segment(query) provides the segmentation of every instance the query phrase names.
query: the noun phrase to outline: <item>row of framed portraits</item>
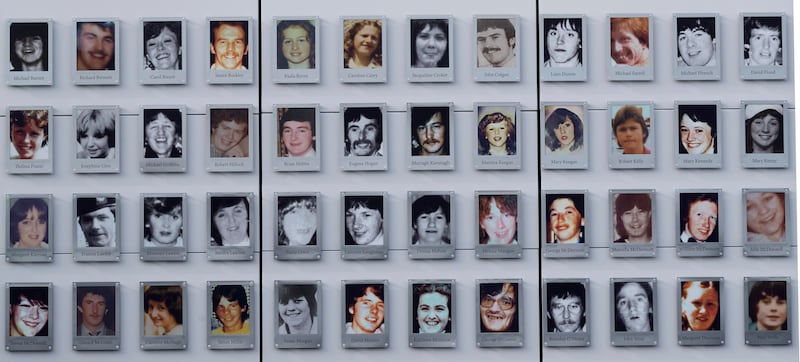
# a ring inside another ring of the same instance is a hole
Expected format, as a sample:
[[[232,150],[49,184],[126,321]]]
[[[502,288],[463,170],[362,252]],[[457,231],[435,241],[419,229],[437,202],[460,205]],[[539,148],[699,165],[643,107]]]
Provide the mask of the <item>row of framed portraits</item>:
[[[72,171],[76,173],[120,173],[122,133],[120,129],[120,106],[110,105],[73,106],[72,115],[74,127],[72,137],[63,137],[51,131],[55,116],[52,106],[7,107],[8,127],[9,153],[6,162],[6,171],[11,174],[53,174],[55,141],[75,144],[71,159]],[[206,105],[207,145],[196,144],[204,151],[192,151],[199,155],[205,153],[207,172],[252,172],[254,168],[254,154],[257,149],[258,131],[253,105],[210,105]],[[190,141],[186,107],[182,105],[140,106],[140,142],[139,170],[145,173],[181,173],[187,170]]]
[[[71,222],[73,226],[73,260],[79,262],[116,262],[120,260],[120,247],[126,235],[135,235],[135,233],[121,231],[122,209],[122,199],[119,194],[73,194]],[[254,259],[255,248],[259,244],[255,198],[253,193],[238,192],[234,193],[207,193],[208,208],[206,233],[207,247],[208,260],[238,260],[249,261]],[[189,200],[185,194],[140,194],[140,261],[186,261],[189,238],[188,216]],[[8,241],[5,246],[7,262],[53,262],[54,236],[53,196],[49,194],[27,195],[6,195],[6,202],[9,222],[7,230]]]
[[[675,298],[678,345],[688,346],[725,344],[725,328],[734,318],[744,323],[744,340],[746,345],[789,345],[794,329],[790,297],[792,282],[789,277],[743,277],[744,307],[741,314],[730,311],[722,277],[678,277]],[[585,347],[591,344],[592,320],[597,321],[591,314],[590,281],[587,277],[566,279],[543,279],[541,285],[541,337],[545,347]],[[614,346],[656,346],[659,342],[658,331],[663,321],[656,278],[610,278],[609,285],[610,344]],[[410,348],[456,348],[458,331],[466,322],[457,319],[456,281],[451,279],[408,280],[408,341]],[[342,348],[389,348],[392,321],[390,317],[389,280],[343,280],[341,284],[341,307],[339,311]],[[321,281],[274,281],[274,347],[282,349],[321,348],[325,314]],[[523,300],[523,279],[477,279],[476,283],[476,346],[481,347],[523,347],[525,342],[523,314],[533,303]],[[256,293],[253,281],[207,282],[206,336],[208,349],[253,349],[255,345]],[[120,282],[73,283],[72,341],[74,350],[119,350],[122,330]],[[138,300],[142,321],[139,331],[141,350],[187,349],[190,317],[187,309],[186,282],[141,282]],[[55,306],[52,283],[6,283],[6,300],[9,310],[6,349],[10,351],[33,351],[52,350],[55,320],[49,306]]]
[[[665,58],[673,65],[674,78],[678,80],[719,80],[721,76],[723,37],[720,28],[720,16],[715,13],[673,14],[673,52]],[[388,21],[385,16],[342,16],[339,21],[339,79],[345,83],[386,83],[390,51],[387,42]],[[249,84],[253,82],[258,44],[254,30],[255,22],[251,17],[211,17],[205,20],[209,43],[208,59],[201,62],[207,70],[207,82],[214,84]],[[473,20],[473,79],[480,82],[518,82],[521,78],[520,50],[523,45],[520,15],[474,15]],[[186,19],[173,18],[139,18],[139,40],[141,50],[133,67],[139,71],[140,84],[185,84],[187,78],[188,50]],[[786,79],[789,52],[783,49],[792,42],[788,35],[786,13],[743,13],[739,15],[740,37],[735,43],[740,45],[739,67],[741,79]],[[454,78],[454,20],[452,16],[407,16],[404,64],[409,82],[452,82]],[[320,19],[316,17],[274,17],[273,22],[275,49],[268,54],[273,83],[320,83]],[[74,35],[72,45],[76,52],[71,70],[73,83],[80,85],[119,85],[121,64],[120,49],[120,20],[116,18],[78,18],[73,20]],[[650,14],[611,14],[606,17],[608,55],[605,59],[608,78],[612,80],[650,81],[654,79],[654,17]],[[589,59],[587,49],[589,45],[586,15],[542,15],[539,21],[542,49],[539,63],[543,81],[583,81],[587,79]],[[12,85],[51,85],[53,81],[53,19],[13,19],[8,21],[10,52],[7,84]]]
[[[186,20],[180,17],[156,18],[140,18],[138,30],[140,49],[130,68],[138,70],[139,82],[146,85],[171,84],[186,84],[189,53]],[[72,59],[69,69],[73,83],[77,85],[119,85],[122,67],[121,32],[122,24],[118,18],[74,18],[72,22],[72,44],[75,54],[68,57]],[[257,44],[252,17],[209,17],[206,21],[208,55],[207,60],[199,62],[206,70],[206,78],[209,84],[252,84],[258,62],[256,45],[250,50],[251,44]],[[64,58],[55,56],[53,45],[57,42],[53,32],[54,24],[53,19],[10,19],[7,24],[10,45],[7,84],[14,86],[34,86],[53,85],[55,60]]]
[[[591,245],[603,244],[594,240],[607,240],[611,257],[656,257],[657,246],[670,243],[658,237],[667,233],[656,229],[657,210],[655,189],[608,190],[608,225],[612,226],[608,236],[592,233],[591,223],[606,223],[589,215],[587,190],[546,190],[542,191],[541,230],[540,236],[543,258],[588,258]],[[794,238],[789,189],[742,189],[743,228],[738,236],[722,235],[723,225],[734,217],[724,213],[724,195],[721,189],[682,189],[675,192],[677,211],[674,246],[679,257],[722,257],[725,243],[741,240],[744,256],[789,256]],[[347,260],[387,259],[390,242],[388,194],[384,192],[341,192],[341,258]],[[408,256],[412,259],[453,259],[456,247],[455,197],[453,192],[408,191]],[[475,191],[475,213],[476,257],[485,259],[521,258],[525,225],[519,191]],[[252,260],[257,241],[254,197],[252,193],[208,193],[208,259],[213,260]],[[319,193],[275,193],[273,233],[276,260],[316,260],[321,258],[322,249],[321,216],[321,197]],[[141,194],[141,232],[140,257],[142,261],[185,261],[187,250],[187,196],[183,194]],[[76,261],[118,261],[120,249],[120,194],[74,194],[73,199],[75,239],[73,257]],[[53,202],[53,195],[6,195],[6,201],[9,218],[6,260],[10,262],[51,262],[53,253],[50,234],[53,227],[49,211]]]
[[[72,286],[72,301],[67,303],[72,305],[72,349],[79,351],[118,351],[121,347],[121,334],[136,330],[129,327],[123,329],[121,316],[123,308],[119,282],[74,282]],[[187,283],[182,281],[160,282],[141,282],[138,298],[139,315],[142,321],[138,329],[140,350],[184,350],[188,348],[188,337],[191,319],[188,310]],[[207,286],[207,348],[212,349],[253,349],[255,345],[255,333],[258,317],[255,285],[254,281],[208,281]],[[49,351],[53,348],[56,301],[53,297],[53,283],[6,283],[6,305],[10,308],[5,342],[7,351]]]

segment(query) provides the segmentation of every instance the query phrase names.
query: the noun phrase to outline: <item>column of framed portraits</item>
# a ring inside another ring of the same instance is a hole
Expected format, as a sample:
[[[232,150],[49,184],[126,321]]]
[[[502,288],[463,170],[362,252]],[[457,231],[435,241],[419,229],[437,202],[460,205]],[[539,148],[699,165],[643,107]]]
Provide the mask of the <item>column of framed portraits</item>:
[[[258,215],[258,140],[256,68],[258,54],[247,49],[257,43],[256,1],[233,0],[230,8],[211,12],[187,0],[158,4],[149,0],[123,10],[100,1],[84,0],[69,5],[53,2],[46,4],[20,4],[0,18],[11,46],[7,86],[0,89],[9,131],[1,133],[13,141],[15,127],[23,131],[24,142],[10,143],[0,183],[6,186],[1,216],[7,219],[2,283],[10,318],[4,318],[6,351],[26,350],[53,351],[59,360],[74,361],[91,358],[85,351],[105,359],[189,360],[203,358],[208,349],[242,349],[239,355],[257,359],[258,303],[256,247],[260,242]],[[245,49],[239,52],[240,69],[227,70],[228,63],[214,68],[221,30],[227,26],[244,35]],[[40,48],[44,62],[31,62],[30,52],[15,53],[14,44],[18,41]],[[169,349],[183,350],[179,356],[156,352]],[[8,359],[18,358],[8,351]]]
[[[798,360],[793,338],[797,311],[794,134],[793,77],[786,72],[792,62],[790,4],[784,0],[758,3],[733,2],[724,10],[711,4],[682,1],[648,5],[610,0],[578,13],[555,2],[540,2],[540,28],[542,99],[539,118],[541,169],[542,310],[543,360],[576,360],[612,358],[623,361],[633,357],[620,350],[637,346],[635,357],[661,361],[691,359],[700,346],[714,346],[714,358],[757,358],[766,348],[788,360]],[[768,51],[758,45],[762,33],[770,33]]]

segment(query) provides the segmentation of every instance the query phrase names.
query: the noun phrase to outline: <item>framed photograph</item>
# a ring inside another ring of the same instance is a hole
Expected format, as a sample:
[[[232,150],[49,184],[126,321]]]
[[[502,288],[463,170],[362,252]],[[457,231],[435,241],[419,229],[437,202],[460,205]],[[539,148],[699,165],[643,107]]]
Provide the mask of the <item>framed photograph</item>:
[[[142,64],[139,68],[139,79],[141,84],[149,85],[162,84],[185,84],[187,77],[187,60],[188,48],[184,49],[183,44],[188,44],[186,34],[185,18],[159,18],[140,18],[140,27],[139,38],[142,45]]]
[[[723,278],[709,278],[678,278],[678,309],[680,313],[678,320],[678,344],[682,346],[694,346],[701,345],[712,346],[725,344],[723,305],[722,295],[724,294],[722,287]]]
[[[7,351],[52,351],[54,333],[53,324],[48,322],[53,319],[53,313],[49,312],[49,307],[53,301],[53,283],[6,283],[6,304],[10,313],[7,320],[7,328],[9,332],[5,339]]]
[[[6,164],[6,169],[9,174],[51,174],[53,169],[53,142],[50,136],[50,121],[54,114],[51,106],[35,106],[33,107],[8,107],[7,119],[9,123],[7,140],[10,140],[9,155]]]
[[[207,281],[208,309],[209,316],[208,321],[207,343],[208,349],[253,349],[255,345],[255,327],[257,304],[254,293],[254,281],[249,281]]]
[[[388,307],[386,303],[388,299],[388,280],[358,280],[354,281],[342,280],[343,309],[342,348],[389,348]]]
[[[320,349],[322,344],[322,315],[323,305],[321,280],[314,281],[275,281],[275,300],[276,330],[274,342],[276,348],[287,349]]]
[[[186,106],[141,106],[142,119],[143,153],[140,162],[140,172],[186,172],[187,160],[186,147],[188,143],[188,131],[186,119],[187,115]]]
[[[385,16],[342,16],[340,19],[341,23],[342,65],[339,69],[339,75],[341,83],[385,83],[387,79],[387,62],[389,58],[387,53],[388,47],[383,45],[387,42],[387,22]]]
[[[73,119],[75,123],[75,133],[76,137],[75,156],[72,162],[73,172],[78,173],[119,173],[121,156],[117,153],[117,145],[120,141],[120,137],[116,130],[117,121],[121,118],[119,106],[74,106],[73,111]]]
[[[692,189],[690,190],[676,190],[676,198],[679,202],[678,209],[678,223],[677,233],[679,237],[676,242],[677,256],[682,257],[721,257],[723,253],[723,243],[722,228],[718,225],[721,221],[721,213],[724,209],[721,204],[720,189]]]
[[[452,16],[441,16],[430,15],[426,16],[407,16],[409,53],[407,66],[408,82],[452,82],[454,78],[454,59],[451,55],[451,47],[454,43],[453,36],[455,27]]]
[[[319,111],[319,104],[305,104],[303,105],[273,105],[273,112],[276,128],[276,138],[273,156],[273,170],[278,171],[320,171],[321,159],[321,152],[316,152],[321,149],[321,137],[318,137],[321,117]]]
[[[794,330],[792,313],[793,305],[791,289],[791,277],[744,277],[745,321],[745,345],[788,345],[792,343],[791,339]]]
[[[121,220],[119,203],[121,199],[118,193],[108,194],[73,194],[74,225],[75,245],[73,252],[73,260],[80,262],[94,262],[98,261],[113,262],[119,261],[120,255],[120,241],[118,237],[121,237],[120,226],[118,220]]]
[[[455,259],[456,229],[454,222],[454,210],[452,204],[455,200],[453,192],[421,191],[408,191],[408,205],[410,226],[408,251],[410,259]]]
[[[340,168],[345,171],[385,171],[388,167],[388,135],[384,138],[384,131],[388,129],[385,122],[386,118],[386,103],[375,103],[373,104],[340,104],[341,120],[343,127],[344,151],[340,160]]]
[[[652,46],[654,38],[653,31],[653,16],[649,14],[612,14],[607,16],[609,27],[609,40],[608,47],[610,51],[607,65],[608,79],[612,81],[654,81],[654,47]]]
[[[455,280],[451,279],[441,280],[409,280],[410,309],[409,314],[409,346],[413,348],[455,348],[457,343],[455,312]]]
[[[740,19],[742,39],[740,66],[741,78],[745,80],[783,80],[787,78],[787,66],[792,62],[789,58],[790,51],[788,49],[792,41],[789,35],[786,13],[740,13]]]
[[[352,192],[341,192],[342,206],[343,244],[341,258],[348,260],[388,259],[389,237],[388,225],[385,221],[389,219],[387,213],[389,209],[387,204],[388,196],[385,192],[370,193]]]
[[[789,257],[791,253],[791,240],[794,240],[794,234],[792,210],[790,206],[791,194],[789,188],[775,189],[746,189],[742,190],[744,216],[745,220],[743,234],[746,238],[743,244],[743,251],[745,256],[780,256]]]
[[[744,121],[744,144],[742,158],[742,167],[747,168],[789,168],[789,162],[791,143],[790,128],[788,124],[791,120],[786,113],[787,105],[786,101],[741,101],[742,117]]]
[[[587,190],[542,190],[543,203],[541,213],[541,223],[544,227],[540,236],[542,241],[543,257],[548,258],[588,258],[590,250],[589,243],[591,239],[587,231],[587,214],[588,210],[587,199]]]
[[[120,297],[120,284],[116,282],[93,282],[77,283],[73,282],[73,299],[75,303],[74,322],[72,341],[73,349],[93,351],[101,350],[112,351],[120,349],[121,314],[119,305]]]
[[[147,350],[183,350],[187,349],[189,327],[188,308],[188,295],[186,295],[186,282],[172,281],[164,282],[140,282],[140,297],[143,322],[140,337],[140,349]]]
[[[453,103],[407,103],[407,113],[410,135],[410,152],[407,157],[407,163],[410,170],[454,170],[455,164],[453,135],[455,124],[455,119],[453,111]]]
[[[522,246],[520,241],[525,239],[520,220],[524,220],[520,200],[521,191],[515,190],[513,191],[475,191],[476,217],[477,228],[476,232],[478,241],[475,252],[477,258],[486,259],[522,258]]]
[[[643,190],[609,190],[609,210],[611,231],[609,240],[613,241],[610,245],[610,257],[655,257],[658,243],[655,230],[656,225],[655,190],[651,189]]]
[[[650,137],[651,133],[655,131],[654,114],[654,107],[652,102],[627,103],[621,102],[609,102],[608,106],[611,123],[611,136],[609,152],[609,168],[614,169],[636,169],[655,168],[655,135]]]
[[[147,261],[187,261],[188,225],[188,217],[187,196],[184,192],[177,194],[141,194],[142,216],[142,242],[140,250],[140,260]]]
[[[497,347],[517,347],[521,348],[524,346],[523,311],[524,304],[521,279],[476,279],[476,287],[478,303],[478,319],[480,327],[476,332],[476,344],[478,348]]]
[[[252,28],[252,18],[248,17],[207,17],[210,47],[207,77],[208,84],[252,84],[254,77],[254,70],[257,66],[256,50],[250,51],[250,44],[259,44]]]
[[[588,347],[591,342],[591,337],[589,325],[590,318],[589,279],[542,279],[542,309],[541,313],[542,323],[542,339],[545,347]]]
[[[52,232],[55,219],[50,217],[53,201],[52,194],[27,195],[23,194],[6,194],[6,208],[8,217],[7,242],[5,248],[7,262],[53,262]]]
[[[53,54],[53,19],[10,19],[8,22],[10,51],[9,56],[10,66],[7,77],[7,85],[14,86],[37,86],[53,85],[53,67],[50,54]]]
[[[258,242],[258,228],[256,223],[259,218],[256,214],[255,197],[252,192],[239,192],[237,193],[207,193],[208,211],[208,237],[209,243],[207,252],[209,260],[245,261],[254,260],[255,246]]]
[[[559,15],[540,15],[539,28],[542,39],[541,44],[545,45],[541,52],[539,67],[542,71],[540,77],[542,81],[560,81],[583,82],[587,80],[588,68],[586,47],[589,43],[586,28],[586,15],[574,14],[563,14]]]
[[[519,15],[474,15],[473,20],[475,37],[477,42],[475,47],[476,61],[473,71],[473,77],[476,82],[519,82],[521,78],[520,56],[517,46],[523,44],[520,27],[521,23]]]
[[[258,132],[257,124],[254,120],[254,114],[253,105],[207,105],[206,110],[210,128],[209,145],[210,150],[206,163],[207,171],[212,172],[252,172],[254,168],[254,157]]]
[[[119,43],[122,38],[120,34],[119,18],[73,18],[73,24],[77,34],[73,39],[73,49],[77,49],[72,74],[73,83],[77,85],[118,85],[120,78],[120,59],[117,55],[120,47]]]
[[[674,80],[721,80],[721,37],[719,15],[714,13],[710,14],[673,14],[673,30],[676,37],[674,51],[676,61],[673,66]]]
[[[657,313],[656,278],[610,278],[611,332],[611,345],[616,346],[648,346],[655,347],[658,343]]]
[[[540,129],[540,143],[542,147],[541,155],[542,159],[541,164],[542,169],[588,169],[589,129],[587,102],[561,102],[557,103],[543,102],[540,123],[544,129]]]
[[[320,207],[321,197],[319,192],[307,193],[281,193],[275,192],[273,201],[276,206],[274,223],[275,259],[280,260],[317,260],[321,259],[322,243],[322,233],[316,232],[321,229],[321,211]]]
[[[275,66],[272,71],[272,79],[274,83],[320,83],[320,60],[318,47],[316,39],[320,39],[320,21],[318,17],[274,17],[273,22],[275,29],[276,49],[274,62]]]
[[[675,164],[676,168],[721,168],[723,148],[720,139],[723,127],[720,101],[676,101],[675,106],[678,126],[677,131],[677,150]]]
[[[473,111],[476,116],[475,121],[476,125],[475,132],[477,143],[473,159],[474,167],[479,170],[508,170],[521,168],[522,140],[520,103],[474,103]]]

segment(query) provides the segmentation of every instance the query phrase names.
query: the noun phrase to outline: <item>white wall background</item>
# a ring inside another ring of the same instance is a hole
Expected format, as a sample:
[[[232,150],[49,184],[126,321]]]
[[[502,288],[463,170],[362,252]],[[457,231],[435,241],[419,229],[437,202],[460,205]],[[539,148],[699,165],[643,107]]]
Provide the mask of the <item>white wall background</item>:
[[[259,99],[258,86],[212,86],[205,83],[207,51],[206,16],[259,16],[257,1],[235,0],[224,3],[182,0],[128,3],[82,0],[78,4],[49,1],[21,3],[0,15],[0,19],[52,17],[55,25],[54,55],[55,83],[52,87],[0,87],[0,106],[52,104],[56,114],[51,130],[54,135],[72,135],[71,106],[114,103],[122,108],[121,173],[112,175],[75,175],[67,162],[73,151],[72,136],[54,140],[56,165],[53,175],[0,175],[6,193],[53,193],[54,199],[56,261],[50,264],[0,264],[0,282],[54,282],[55,345],[53,353],[1,353],[0,360],[19,360],[104,361],[110,359],[176,361],[231,359],[257,362],[261,348],[263,360],[304,361],[372,361],[379,358],[395,361],[487,360],[530,361],[539,359],[538,171],[535,146],[538,103],[536,72],[536,3],[517,0],[470,2],[409,0],[398,2],[347,3],[315,1],[305,3],[262,1],[262,45],[265,52],[274,50],[273,16],[320,16],[322,83],[310,85],[277,85],[270,82],[268,57],[263,55],[263,96]],[[545,361],[591,361],[648,359],[653,361],[704,360],[752,361],[766,355],[782,361],[798,360],[797,346],[761,348],[743,345],[742,276],[792,276],[796,283],[796,248],[791,258],[742,258],[740,241],[729,240],[723,259],[678,259],[674,249],[675,187],[720,187],[726,207],[725,235],[740,235],[741,214],[740,191],[742,187],[789,187],[794,195],[796,162],[786,170],[743,170],[740,165],[738,144],[726,144],[722,170],[677,170],[672,167],[671,128],[666,121],[657,126],[657,168],[650,171],[610,171],[606,166],[608,131],[603,127],[608,100],[654,100],[657,119],[670,120],[674,99],[720,99],[726,119],[737,119],[740,99],[784,99],[790,102],[789,119],[794,119],[794,77],[781,82],[742,82],[738,75],[738,13],[744,11],[792,11],[790,0],[724,2],[710,1],[632,2],[621,0],[580,3],[549,0],[539,2],[541,13],[585,13],[589,20],[590,60],[590,80],[582,84],[543,84],[541,101],[588,101],[593,132],[589,171],[542,172],[542,188],[588,188],[592,233],[607,236],[607,189],[655,187],[661,237],[657,259],[612,260],[605,245],[594,245],[589,260],[545,261],[541,277],[591,277],[592,347],[543,350]],[[208,263],[205,256],[206,192],[263,191],[261,268],[257,262]],[[206,103],[250,103],[261,106],[264,153],[260,190],[258,172],[243,174],[209,174],[203,166],[207,140]],[[210,351],[205,348],[206,280],[257,280],[264,324],[255,351]],[[613,348],[608,341],[608,277],[658,277],[660,346],[653,348]],[[119,281],[122,285],[122,350],[118,352],[71,352],[72,281]],[[71,259],[72,232],[71,215],[72,192],[119,192],[122,197],[122,260],[118,263],[74,263]],[[671,17],[674,12],[719,12],[723,28],[723,81],[679,83],[672,80]],[[189,286],[189,349],[181,352],[144,352],[137,349],[140,320],[138,281],[185,280]],[[184,263],[146,263],[138,261],[140,192],[186,192],[189,197],[189,260]],[[641,83],[605,81],[605,15],[610,12],[651,12],[655,18],[656,81]],[[726,346],[679,348],[676,341],[676,276],[725,276]],[[421,278],[456,278],[458,339],[457,349],[410,349],[407,345],[409,311],[406,280]],[[72,17],[113,16],[121,18],[121,86],[75,86],[70,82]],[[137,170],[140,148],[139,104],[185,104],[189,112],[189,169],[186,174],[142,174]],[[188,26],[188,83],[181,86],[143,86],[138,84],[138,18],[153,16],[185,16]],[[323,260],[315,262],[281,262],[273,260],[273,192],[321,191]],[[388,279],[391,347],[377,350],[344,350],[341,346],[341,280],[366,278]],[[521,171],[475,171],[472,166],[474,116],[472,102],[516,101],[522,104],[523,166]],[[277,350],[272,345],[275,321],[273,280],[310,280],[323,281],[323,347],[319,350]],[[525,348],[481,349],[475,346],[476,319],[475,278],[523,278]],[[339,103],[387,102],[388,110],[389,171],[368,173],[338,171],[340,143]],[[450,261],[412,261],[407,258],[408,221],[406,194],[410,190],[454,190],[457,257]],[[318,173],[279,173],[272,171],[270,153],[275,141],[271,104],[319,102],[323,116],[317,132],[322,139],[322,171]],[[455,102],[455,171],[409,172],[406,166],[406,102]],[[389,257],[388,261],[340,261],[341,230],[339,193],[343,191],[388,191]],[[452,14],[455,21],[454,37],[455,83],[413,84],[405,81],[406,15]],[[338,80],[340,15],[386,15],[388,22],[388,82],[384,84],[341,84]],[[523,259],[490,261],[474,259],[475,215],[474,190],[521,190]],[[519,13],[522,22],[518,50],[522,65],[522,82],[505,84],[472,82],[473,41],[472,16]],[[739,127],[729,126],[722,138],[739,139]],[[0,207],[0,221],[8,217]]]

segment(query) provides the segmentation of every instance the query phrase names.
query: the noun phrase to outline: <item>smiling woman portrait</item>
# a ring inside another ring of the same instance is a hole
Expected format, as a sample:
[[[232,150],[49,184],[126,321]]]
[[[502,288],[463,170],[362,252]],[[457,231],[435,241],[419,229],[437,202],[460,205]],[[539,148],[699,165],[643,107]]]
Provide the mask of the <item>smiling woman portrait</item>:
[[[447,19],[411,19],[411,68],[449,68],[449,24]]]
[[[382,49],[382,21],[379,19],[343,19],[344,57],[344,68],[356,69],[359,68],[370,68],[374,69],[382,67],[383,52]]]
[[[315,33],[315,25],[313,20],[281,20],[277,26],[277,44],[276,60],[277,69],[315,69],[315,56],[316,52]]]

